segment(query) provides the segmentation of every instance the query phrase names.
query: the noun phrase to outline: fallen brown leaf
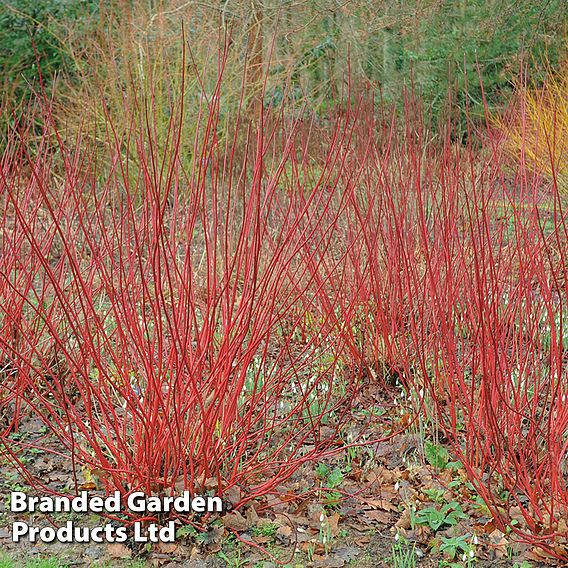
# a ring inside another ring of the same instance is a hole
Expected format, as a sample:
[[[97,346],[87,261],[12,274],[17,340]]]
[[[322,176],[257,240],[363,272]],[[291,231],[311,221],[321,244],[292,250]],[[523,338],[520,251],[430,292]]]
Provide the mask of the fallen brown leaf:
[[[507,549],[509,542],[505,537],[504,533],[497,529],[494,529],[488,536],[490,545],[494,550],[498,558],[504,557],[507,553]]]
[[[398,507],[389,500],[385,499],[366,499],[362,501],[371,508],[374,509],[379,509],[385,511],[397,511]]]
[[[300,516],[291,514],[284,514],[276,513],[275,517],[273,522],[278,525],[285,526],[310,526],[310,519],[304,516]],[[318,513],[318,520],[319,518],[319,511]]]
[[[483,525],[482,526],[482,530],[487,534],[489,534],[493,532],[496,528],[496,523],[494,519],[493,518],[489,520]]]
[[[390,484],[394,485],[400,476],[399,472],[395,470],[390,470],[384,467],[377,467],[367,473],[365,477],[366,480],[371,483],[378,483],[382,485]]]
[[[223,491],[223,498],[229,503],[233,506],[240,502],[241,498],[241,492],[240,488],[236,486],[233,486]]]
[[[332,537],[336,537],[339,533],[339,523],[340,517],[339,513],[335,513],[332,515],[327,517],[327,521],[329,529],[330,534]]]
[[[281,541],[285,543],[289,543],[292,539],[293,529],[289,526],[280,526],[277,530],[276,535]]]
[[[236,512],[226,514],[222,519],[223,523],[225,527],[238,532],[244,532],[250,529],[253,524],[238,511],[234,511]]]
[[[108,557],[118,559],[127,559],[132,557],[132,551],[128,547],[121,543],[108,543],[107,546],[107,553]]]
[[[316,560],[313,564],[314,568],[340,568],[344,566],[346,561],[341,558],[338,558],[334,556],[328,556],[320,560]]]
[[[404,529],[406,530],[411,528],[411,520],[410,511],[407,509],[405,509],[402,514],[401,516],[395,524],[395,527],[400,529]]]
[[[258,525],[260,520],[258,515],[254,506],[250,506],[246,513],[246,518],[248,522],[249,522],[251,526],[256,525]]]
[[[167,554],[172,554],[176,552],[179,546],[177,543],[174,543],[158,542],[155,547],[155,551],[158,553]]]
[[[377,523],[386,525],[390,523],[391,519],[391,514],[383,510],[365,510],[365,516],[372,521]]]

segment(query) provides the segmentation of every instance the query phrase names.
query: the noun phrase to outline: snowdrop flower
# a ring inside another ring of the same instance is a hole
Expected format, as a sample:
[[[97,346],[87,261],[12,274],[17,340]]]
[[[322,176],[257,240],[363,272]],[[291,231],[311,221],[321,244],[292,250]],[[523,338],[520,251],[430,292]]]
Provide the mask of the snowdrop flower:
[[[474,545],[478,545],[478,539],[477,535],[474,535],[473,539],[473,543]]]
[[[322,523],[323,525],[325,517],[323,511],[320,515],[320,519],[319,517],[320,523]]]

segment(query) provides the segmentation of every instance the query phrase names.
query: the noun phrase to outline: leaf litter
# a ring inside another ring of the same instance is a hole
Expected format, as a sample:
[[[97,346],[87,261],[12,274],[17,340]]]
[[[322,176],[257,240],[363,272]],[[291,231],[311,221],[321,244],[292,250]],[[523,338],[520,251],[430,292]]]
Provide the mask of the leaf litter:
[[[136,546],[133,542],[100,544],[47,544],[11,541],[10,524],[17,520],[30,521],[25,515],[10,512],[6,504],[11,490],[33,491],[6,460],[2,461],[0,487],[4,504],[1,514],[0,547],[17,558],[53,554],[75,566],[94,566],[107,557],[117,566],[134,558],[142,559],[150,566],[224,566],[237,557],[248,565],[275,566],[277,561],[293,566],[328,567],[352,566],[371,567],[392,565],[393,546],[402,539],[414,550],[416,566],[450,565],[461,559],[448,556],[449,543],[475,542],[475,566],[513,566],[512,557],[520,564],[525,559],[533,566],[554,565],[558,560],[514,541],[511,537],[498,529],[494,521],[475,500],[462,469],[441,468],[450,459],[441,450],[442,460],[429,448],[430,459],[438,468],[417,460],[402,460],[409,447],[414,448],[421,443],[415,434],[403,433],[387,441],[367,447],[363,445],[348,459],[342,453],[322,464],[306,464],[272,494],[248,503],[240,509],[233,509],[243,499],[243,488],[232,486],[222,495],[228,509],[224,514],[188,524],[176,518],[178,537],[175,543],[158,543],[151,546]],[[27,438],[19,453],[19,459],[25,458],[30,471],[53,491],[71,492],[74,485],[73,463],[59,453],[46,454],[33,450],[35,440],[46,435],[38,420],[27,415],[15,436]],[[80,489],[95,491],[100,489],[99,471],[83,468],[78,472]],[[35,515],[33,524],[58,526],[64,519]],[[82,525],[96,526],[107,521],[95,515],[79,519]],[[385,413],[383,428],[389,425],[389,413]],[[519,511],[515,516],[519,524],[524,521]]]

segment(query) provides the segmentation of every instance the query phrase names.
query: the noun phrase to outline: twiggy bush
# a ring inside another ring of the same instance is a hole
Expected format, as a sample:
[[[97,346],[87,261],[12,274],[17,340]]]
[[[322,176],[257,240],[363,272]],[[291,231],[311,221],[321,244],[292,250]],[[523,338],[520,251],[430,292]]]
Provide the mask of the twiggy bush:
[[[527,167],[531,167],[551,180],[566,194],[568,189],[568,59],[565,59],[558,72],[549,71],[547,80],[543,86],[529,85],[527,81],[519,81],[517,101],[507,119],[498,121],[508,140],[509,146],[519,160]]]
[[[490,128],[484,135],[484,152],[453,144],[451,129],[436,138],[421,121],[420,105],[409,96],[404,120],[347,106],[323,128],[281,115],[265,117],[261,110],[258,130],[247,125],[245,147],[218,138],[218,96],[203,107],[189,165],[180,159],[180,124],[172,111],[165,148],[157,143],[151,120],[118,133],[107,123],[110,175],[98,176],[95,153],[61,147],[64,169],[53,176],[48,145],[33,159],[26,157],[25,144],[16,145],[2,162],[3,235],[1,325],[1,354],[16,371],[2,400],[20,400],[19,409],[37,413],[75,460],[100,471],[108,487],[164,492],[180,485],[196,490],[225,489],[235,484],[248,488],[243,501],[272,490],[306,461],[333,450],[333,438],[353,401],[358,377],[405,382],[435,406],[430,412],[500,527],[561,556],[568,534],[566,476],[568,437],[566,347],[568,219],[556,180],[546,191],[526,162],[511,170],[506,148]],[[360,373],[338,373],[348,360]],[[129,171],[132,154],[136,154],[136,176]]]
[[[340,330],[350,353],[378,383],[385,378],[409,384],[415,393],[426,392],[436,407],[427,411],[436,417],[437,424],[502,530],[512,527],[520,537],[558,553],[568,537],[565,519],[568,503],[565,478],[568,440],[566,349],[568,218],[556,183],[545,192],[538,176],[522,165],[511,171],[506,147],[489,128],[483,153],[451,143],[451,129],[435,143],[409,98],[404,128],[397,127],[396,117],[375,125],[377,144],[371,139],[355,160],[363,164],[363,154],[372,157],[353,180],[357,189],[349,193],[341,221],[336,223],[344,251],[357,251],[353,258],[345,253],[341,271],[335,270],[329,248],[327,262],[310,265],[319,280],[343,291],[343,301],[326,302],[325,295],[319,305],[330,319],[352,322]],[[416,400],[420,412],[423,400]]]
[[[0,188],[3,205],[2,230],[3,244],[0,309],[2,356],[15,371],[11,391],[23,408],[41,419],[60,445],[56,448],[40,441],[26,443],[72,457],[76,473],[79,463],[97,472],[107,490],[165,492],[183,487],[198,492],[213,489],[219,493],[236,484],[245,489],[241,503],[271,491],[307,461],[337,450],[335,434],[347,419],[354,378],[343,377],[343,392],[333,389],[343,348],[332,321],[315,334],[305,330],[317,299],[317,281],[303,270],[300,260],[319,257],[329,247],[309,228],[335,222],[325,215],[338,193],[337,173],[344,167],[336,158],[337,147],[330,144],[322,166],[322,176],[334,180],[325,192],[303,201],[302,192],[290,187],[283,173],[307,142],[294,121],[262,119],[256,132],[249,127],[246,145],[238,164],[235,140],[218,143],[219,106],[213,102],[200,116],[192,160],[187,168],[180,156],[180,122],[173,111],[165,146],[160,149],[152,123],[131,122],[128,130],[120,132],[106,123],[109,173],[96,171],[98,150],[78,139],[69,147],[59,140],[57,176],[52,171],[50,142],[58,137],[49,108],[45,108],[45,148],[28,157],[24,138],[4,160]],[[6,449],[18,463],[18,442],[6,440]],[[135,154],[136,177],[128,170]]]
[[[568,531],[561,527],[568,503],[562,464],[566,455],[566,434],[568,422],[563,411],[568,377],[565,368],[566,263],[567,237],[566,216],[555,184],[551,195],[541,195],[538,178],[520,167],[511,181],[501,165],[507,163],[503,148],[492,139],[490,157],[482,159],[469,148],[463,152],[446,144],[434,153],[405,139],[411,166],[403,176],[409,183],[386,186],[390,223],[380,232],[387,260],[382,284],[403,308],[404,323],[397,327],[396,352],[407,380],[427,386],[437,404],[438,422],[503,531],[516,515],[525,519],[518,533],[536,543],[552,546],[551,538],[558,530],[565,540]],[[395,334],[387,334],[394,343]]]

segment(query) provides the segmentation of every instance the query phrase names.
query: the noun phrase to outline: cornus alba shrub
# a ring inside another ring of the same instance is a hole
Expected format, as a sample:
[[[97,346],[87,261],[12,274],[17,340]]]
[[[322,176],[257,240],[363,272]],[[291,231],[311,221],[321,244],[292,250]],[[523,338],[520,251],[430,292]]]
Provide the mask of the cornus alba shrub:
[[[166,141],[156,139],[149,111],[145,126],[132,124],[127,132],[117,132],[107,123],[104,163],[100,161],[101,149],[80,139],[63,143],[46,110],[44,139],[32,157],[24,134],[12,142],[3,159],[0,186],[1,211],[0,341],[3,381],[0,403],[7,417],[4,434],[24,416],[42,420],[50,435],[19,442],[5,437],[5,449],[28,476],[20,451],[33,447],[71,459],[76,487],[81,483],[80,467],[95,472],[108,490],[166,492],[184,488],[197,492],[213,490],[219,495],[236,484],[243,489],[241,504],[271,491],[306,462],[336,451],[338,432],[348,417],[348,403],[357,384],[352,374],[343,376],[338,365],[344,349],[334,321],[323,318],[317,334],[310,328],[322,285],[306,268],[306,260],[315,264],[332,244],[311,228],[333,232],[334,217],[329,212],[338,199],[341,171],[345,168],[340,141],[349,135],[350,124],[336,121],[320,166],[320,177],[331,182],[306,197],[294,163],[306,152],[310,130],[277,116],[254,127],[238,122],[234,131],[246,131],[246,144],[236,160],[236,138],[218,139],[219,108],[204,98],[190,168],[184,168],[179,155],[181,124],[174,111]]]
[[[318,288],[322,296],[318,306],[340,331],[348,351],[379,389],[385,379],[399,381],[414,401],[414,411],[426,415],[450,445],[502,532],[511,527],[518,536],[565,558],[567,552],[568,459],[567,370],[568,229],[566,205],[556,185],[536,175],[534,163],[511,164],[504,141],[490,129],[476,135],[485,143],[482,151],[453,143],[452,127],[435,138],[420,118],[422,114],[413,100],[409,99],[403,124],[394,116],[381,116],[370,126],[375,135],[365,144],[352,144],[353,162],[362,164],[359,169],[345,168],[342,172],[342,187],[352,186],[336,226],[344,252],[338,271],[336,255],[331,248],[325,249],[323,262],[307,264],[317,280],[328,284]],[[336,302],[329,302],[329,290],[344,290]]]
[[[63,454],[97,472],[110,489],[164,491],[180,488],[223,491],[237,484],[244,489],[242,502],[271,491],[304,463],[336,450],[334,444],[355,400],[360,376],[381,390],[386,379],[398,379],[451,445],[498,527],[564,556],[566,546],[568,418],[566,369],[568,270],[568,228],[565,205],[556,183],[539,178],[533,163],[511,163],[502,140],[489,128],[477,135],[484,148],[456,144],[451,128],[435,136],[421,120],[420,106],[409,97],[404,118],[375,113],[372,103],[356,110],[347,105],[336,119],[317,123],[268,112],[255,129],[236,118],[239,136],[219,138],[217,96],[204,100],[191,160],[179,158],[179,123],[173,112],[168,137],[158,143],[151,121],[118,134],[108,123],[106,167],[99,166],[97,147],[59,144],[56,162],[51,142],[58,132],[50,127],[34,158],[28,155],[24,135],[10,146],[1,164],[2,238],[0,309],[3,433],[29,413],[41,419],[60,446],[37,440],[25,443]],[[15,462],[24,443],[5,440]]]

